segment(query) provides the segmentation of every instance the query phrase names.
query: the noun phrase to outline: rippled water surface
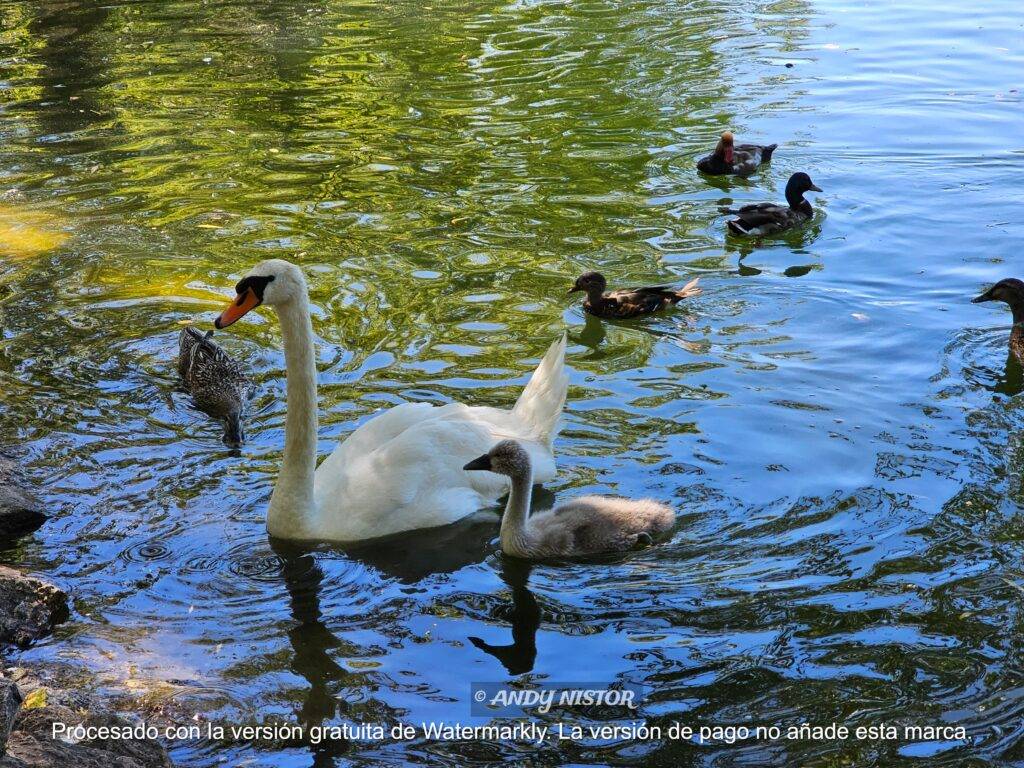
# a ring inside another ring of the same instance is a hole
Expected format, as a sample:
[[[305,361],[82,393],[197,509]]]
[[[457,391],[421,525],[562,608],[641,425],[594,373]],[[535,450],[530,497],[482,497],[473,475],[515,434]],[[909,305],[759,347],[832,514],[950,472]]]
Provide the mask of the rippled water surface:
[[[413,761],[432,764],[801,765],[1002,765],[1024,760],[1024,516],[1021,370],[1007,364],[1008,311],[968,301],[992,280],[1022,273],[1024,22],[1018,3],[662,2],[238,2],[0,0],[0,444],[16,448],[50,504],[54,519],[5,556],[72,588],[74,619],[22,659],[89,671],[99,687],[132,692],[131,709],[235,721],[298,719],[311,723],[469,720],[470,680],[620,681],[649,688],[641,715],[652,723],[942,722],[965,725],[972,744],[876,742],[715,745],[657,742],[287,745],[268,751],[230,743],[176,744],[172,756],[183,765],[299,766]],[[284,371],[278,323],[263,311],[217,338],[255,370],[258,387],[240,455],[219,444],[220,430],[176,390],[174,361],[181,322],[208,322],[248,266],[270,256],[303,264],[311,285],[321,387],[321,454],[379,409],[408,400],[509,405],[551,339],[567,327],[572,380],[554,499],[587,490],[656,495],[680,510],[671,542],[612,563],[522,566],[495,555],[497,526],[485,520],[358,550],[298,550],[269,542],[262,520],[283,445]],[[589,320],[565,293],[575,275],[597,267],[616,285],[701,279],[706,293],[679,311],[622,325]],[[725,237],[719,204],[781,198],[786,177],[805,169],[824,190],[806,230],[754,246]],[[700,179],[692,164],[726,126],[748,139],[780,142],[773,164],[748,181]],[[614,722],[618,712],[584,712],[582,722]]]

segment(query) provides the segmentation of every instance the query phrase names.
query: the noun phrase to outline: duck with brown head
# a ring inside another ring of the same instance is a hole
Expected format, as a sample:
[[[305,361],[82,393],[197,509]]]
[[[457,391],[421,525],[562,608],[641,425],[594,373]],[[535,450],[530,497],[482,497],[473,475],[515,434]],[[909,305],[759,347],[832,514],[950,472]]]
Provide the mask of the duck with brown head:
[[[726,131],[722,135],[714,151],[698,161],[697,167],[700,172],[710,175],[734,175],[745,177],[754,173],[760,165],[770,161],[777,144],[763,145],[749,144],[735,145],[733,133]]]
[[[594,316],[610,319],[627,319],[647,315],[676,304],[682,300],[700,295],[701,289],[698,285],[699,278],[692,279],[681,290],[666,286],[654,286],[606,291],[607,283],[603,275],[593,271],[582,274],[575,282],[569,293],[580,292],[587,293],[583,304],[585,311]]]
[[[1011,331],[1009,345],[1011,354],[1024,365],[1024,281],[1014,278],[1006,278],[998,282],[986,291],[973,299],[971,303],[980,303],[992,301],[999,301],[1008,305],[1012,313],[1013,326]]]

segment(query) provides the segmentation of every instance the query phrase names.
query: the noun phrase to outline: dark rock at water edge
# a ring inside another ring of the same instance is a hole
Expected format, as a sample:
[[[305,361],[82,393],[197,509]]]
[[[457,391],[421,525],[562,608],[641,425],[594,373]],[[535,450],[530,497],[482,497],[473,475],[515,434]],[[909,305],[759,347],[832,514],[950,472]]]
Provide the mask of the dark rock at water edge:
[[[0,451],[0,546],[37,529],[48,519],[43,511],[41,502],[28,490],[26,483],[16,464],[4,453]]]
[[[19,689],[14,682],[6,679],[0,679],[0,756],[5,753],[6,745],[15,721],[16,716],[23,702],[23,698]]]
[[[35,700],[34,705],[17,710],[22,703],[21,693],[12,679],[0,679],[0,695],[13,688],[17,701],[11,723],[0,720],[0,733],[9,732],[5,752],[0,760],[0,768],[174,768],[165,750],[158,742],[147,739],[88,739],[75,743],[52,738],[53,723],[59,722],[71,727],[82,725],[88,728],[105,726],[130,727],[133,723],[106,710],[102,702],[88,693],[51,688],[30,675],[17,675],[18,680]],[[0,699],[0,719],[12,709]]]
[[[35,640],[49,633],[53,627],[68,618],[68,598],[64,591],[45,581],[22,574],[8,567],[0,565],[0,645],[14,644],[19,647],[26,647]]]

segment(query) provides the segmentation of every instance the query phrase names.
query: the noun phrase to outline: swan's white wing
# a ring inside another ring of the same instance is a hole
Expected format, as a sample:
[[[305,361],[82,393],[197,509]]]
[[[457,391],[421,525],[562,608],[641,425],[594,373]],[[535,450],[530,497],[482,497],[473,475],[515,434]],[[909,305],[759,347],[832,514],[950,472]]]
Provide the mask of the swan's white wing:
[[[341,472],[351,457],[368,453],[387,443],[406,430],[427,420],[436,409],[430,403],[412,403],[406,402],[398,405],[375,415],[361,425],[339,444],[317,469],[317,477],[322,473],[327,476]]]
[[[507,478],[487,472],[466,472],[462,467],[504,439],[518,439],[531,455],[536,482],[554,478],[556,470],[550,443],[557,432],[568,381],[564,370],[565,334],[550,347],[512,411],[454,403],[437,408],[425,403],[406,403],[382,413],[357,428],[316,470],[313,490],[318,511],[317,535],[331,540],[354,541],[453,522],[497,500],[507,489]]]
[[[507,491],[507,478],[492,473],[463,471],[464,464],[488,451],[503,438],[520,439],[533,458],[538,483],[555,476],[554,460],[547,448],[535,440],[528,427],[508,411],[452,404],[436,408],[426,404],[405,404],[390,410],[361,426],[315,471],[315,494],[325,537],[337,540],[358,540],[451,523],[495,501]]]
[[[530,454],[535,483],[542,483],[555,478],[557,471],[553,454],[548,445],[548,435],[538,436],[530,423],[524,422],[516,412],[489,407],[472,407],[457,403],[453,403],[437,409],[438,416],[445,414],[451,417],[469,420],[486,430],[490,437],[490,445],[477,455],[483,454],[503,439],[516,439]],[[477,476],[490,474],[477,472]]]
[[[505,478],[490,473],[468,472],[462,469],[464,464],[488,450],[492,443],[489,431],[471,420],[452,418],[428,418],[407,428],[380,445],[368,450],[352,451],[344,443],[315,473],[315,493],[322,525],[329,537],[338,540],[360,540],[453,522],[473,512],[499,496],[505,488]]]

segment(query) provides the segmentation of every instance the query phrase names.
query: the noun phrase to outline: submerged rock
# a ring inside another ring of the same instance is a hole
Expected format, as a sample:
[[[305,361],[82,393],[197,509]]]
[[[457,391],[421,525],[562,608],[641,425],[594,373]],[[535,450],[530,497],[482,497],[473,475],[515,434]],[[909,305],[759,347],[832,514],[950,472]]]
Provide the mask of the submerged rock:
[[[0,645],[9,644],[26,647],[35,640],[48,634],[54,626],[66,620],[69,614],[67,593],[48,582],[22,574],[10,568],[0,565]]]
[[[24,479],[14,462],[4,454],[0,452],[0,545],[6,540],[12,540],[35,530],[43,524],[47,518],[43,511],[41,502],[27,489]]]

